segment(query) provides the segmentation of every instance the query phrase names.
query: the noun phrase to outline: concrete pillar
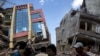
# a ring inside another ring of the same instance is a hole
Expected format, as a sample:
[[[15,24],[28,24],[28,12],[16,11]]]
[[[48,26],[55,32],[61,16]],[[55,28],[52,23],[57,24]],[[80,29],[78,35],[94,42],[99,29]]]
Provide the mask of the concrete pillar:
[[[88,26],[86,21],[85,24],[85,29],[87,32],[87,26]]]
[[[92,31],[95,31],[95,25],[92,25]]]
[[[66,45],[68,45],[68,41],[69,41],[67,37],[66,41]]]
[[[97,44],[97,51],[99,51],[99,44]]]
[[[96,44],[96,50],[98,53],[98,44]]]
[[[99,50],[99,44],[96,42],[94,46],[95,53],[96,52],[100,51]]]
[[[74,47],[73,46],[76,42],[77,41],[77,37],[75,35],[72,41],[72,46],[70,47]]]

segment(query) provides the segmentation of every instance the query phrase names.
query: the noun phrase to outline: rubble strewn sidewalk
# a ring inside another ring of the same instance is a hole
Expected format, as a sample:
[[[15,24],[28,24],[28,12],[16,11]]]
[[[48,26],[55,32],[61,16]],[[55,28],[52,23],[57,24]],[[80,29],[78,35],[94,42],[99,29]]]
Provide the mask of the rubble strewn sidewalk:
[[[66,51],[64,52],[58,52],[57,56],[76,56],[74,55],[77,54],[72,51]],[[96,56],[100,56],[99,54],[94,55]]]

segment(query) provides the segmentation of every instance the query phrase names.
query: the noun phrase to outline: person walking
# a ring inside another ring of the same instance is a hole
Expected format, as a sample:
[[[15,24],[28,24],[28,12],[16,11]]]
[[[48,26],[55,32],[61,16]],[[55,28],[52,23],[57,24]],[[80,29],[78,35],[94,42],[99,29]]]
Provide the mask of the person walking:
[[[83,43],[79,42],[77,42],[74,46],[75,49],[77,53],[76,56],[90,56],[88,54],[83,51],[83,46],[84,48]]]
[[[48,46],[46,51],[47,51],[48,56],[56,56],[56,51],[57,53],[55,45],[52,44]]]
[[[87,45],[87,46],[84,47],[84,52],[85,52],[90,56],[96,56],[96,54],[95,54],[90,51],[91,47]]]
[[[46,54],[46,47],[41,47],[40,51],[41,52],[34,56],[48,56],[48,54]]]
[[[13,52],[13,56],[24,56],[25,46],[26,48],[26,42],[22,41],[21,41],[17,43],[15,47]],[[17,48],[16,49],[16,47],[17,47]]]

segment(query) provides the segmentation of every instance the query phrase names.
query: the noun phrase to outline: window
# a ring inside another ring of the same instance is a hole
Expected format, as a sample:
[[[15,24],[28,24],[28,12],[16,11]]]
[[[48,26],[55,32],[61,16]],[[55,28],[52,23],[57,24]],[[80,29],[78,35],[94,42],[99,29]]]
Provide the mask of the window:
[[[62,34],[64,34],[64,29],[62,29]]]
[[[66,49],[65,48],[65,45],[62,45],[62,50]]]
[[[81,21],[80,24],[80,29],[82,29],[88,31],[92,31],[92,23],[88,23],[88,22]]]
[[[10,20],[12,18],[11,14],[10,16]]]
[[[65,23],[66,19],[63,20],[63,26]]]
[[[72,18],[76,13],[76,11],[74,10],[72,10],[71,15]]]
[[[7,19],[8,20],[12,18],[12,15],[7,15],[5,16]]]
[[[58,42],[58,45],[60,45],[60,39]]]
[[[38,33],[40,34],[41,31],[42,33],[42,27],[41,22],[37,22],[32,24],[33,30],[35,33],[35,34],[39,34]]]
[[[33,23],[32,26],[35,36],[36,37],[43,37],[42,31],[42,27],[41,22],[35,22],[37,23]]]
[[[80,22],[80,29],[86,30],[85,29],[85,22],[81,21]]]
[[[38,13],[34,13],[36,14],[32,14],[31,17],[33,19],[40,18],[42,16]]]
[[[28,12],[27,11],[29,10],[25,9],[20,9],[22,10],[16,10],[16,16],[15,14],[16,18],[15,16],[16,20],[15,23],[16,29],[16,33],[24,31],[27,31],[28,29]]]
[[[98,24],[95,29],[96,33],[100,33],[100,26]]]
[[[92,23],[87,23],[87,31],[91,31],[92,29]]]

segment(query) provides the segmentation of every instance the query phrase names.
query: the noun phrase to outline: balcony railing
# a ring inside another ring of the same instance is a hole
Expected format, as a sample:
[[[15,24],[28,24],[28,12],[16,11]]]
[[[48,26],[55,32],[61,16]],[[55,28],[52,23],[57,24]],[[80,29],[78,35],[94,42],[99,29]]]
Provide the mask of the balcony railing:
[[[5,19],[3,22],[8,25],[12,24],[11,23],[11,20],[9,19]]]
[[[86,13],[81,13],[81,18],[83,19],[87,19],[100,23],[100,18],[98,16]]]
[[[79,29],[80,34],[86,35],[92,37],[96,37],[94,38],[100,39],[100,34],[96,34],[98,33],[92,31],[88,31],[80,29],[80,31]]]

